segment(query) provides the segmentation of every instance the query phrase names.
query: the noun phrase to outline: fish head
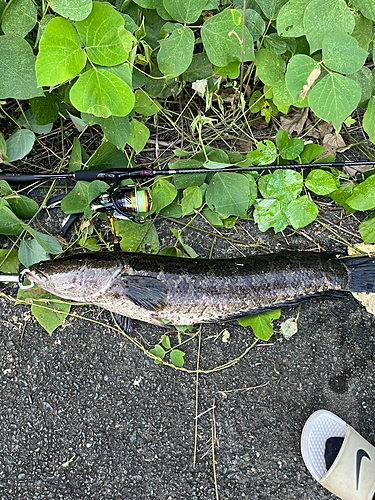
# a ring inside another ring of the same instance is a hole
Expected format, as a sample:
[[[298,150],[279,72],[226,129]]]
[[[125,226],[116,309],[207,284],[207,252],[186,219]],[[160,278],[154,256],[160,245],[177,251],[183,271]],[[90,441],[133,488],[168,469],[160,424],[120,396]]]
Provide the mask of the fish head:
[[[94,297],[99,294],[104,292],[109,287],[113,280],[121,271],[121,267],[115,261],[111,260],[100,262],[100,260],[88,259],[83,257],[60,259],[42,262],[31,267],[28,271],[25,276],[31,281],[41,288],[59,297],[73,301],[84,302],[91,302]]]
[[[42,289],[47,291],[57,296],[68,299],[82,301],[82,289],[81,285],[82,281],[82,271],[79,269],[56,269],[48,265],[48,262],[43,262],[36,266],[34,266],[26,273],[25,277]]]

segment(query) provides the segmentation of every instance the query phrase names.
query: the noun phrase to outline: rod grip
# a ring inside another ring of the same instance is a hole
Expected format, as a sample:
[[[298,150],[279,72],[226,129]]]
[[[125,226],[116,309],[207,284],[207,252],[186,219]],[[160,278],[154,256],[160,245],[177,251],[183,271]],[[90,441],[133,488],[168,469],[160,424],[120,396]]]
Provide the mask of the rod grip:
[[[74,177],[76,181],[93,181],[101,177],[100,174],[104,171],[102,170],[79,170],[75,172],[74,173]]]

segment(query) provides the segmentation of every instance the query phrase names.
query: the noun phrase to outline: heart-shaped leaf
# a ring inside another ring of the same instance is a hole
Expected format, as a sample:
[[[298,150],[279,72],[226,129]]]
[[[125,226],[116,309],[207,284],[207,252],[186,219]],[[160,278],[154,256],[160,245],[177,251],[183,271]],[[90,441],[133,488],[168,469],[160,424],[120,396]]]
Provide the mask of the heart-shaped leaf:
[[[304,13],[303,23],[306,36],[310,46],[310,52],[313,53],[322,48],[323,41],[325,37],[334,33],[345,33],[349,34],[353,32],[355,25],[355,19],[352,12],[344,0],[312,0],[307,6]]]
[[[196,22],[201,14],[207,3],[207,0],[163,0],[163,4],[165,9],[172,17],[176,21],[183,23],[192,24]]]
[[[49,22],[41,39],[39,45],[39,52],[36,62],[36,73],[39,86],[54,86],[76,77],[82,70],[86,64],[87,58],[81,47],[80,40],[74,27],[65,19],[57,17]]]
[[[327,75],[313,87],[309,95],[309,104],[313,112],[320,118],[328,122],[332,121],[336,131],[339,131],[344,120],[356,109],[361,97],[361,89],[360,85],[352,80],[337,73],[331,73]]]
[[[1,26],[2,31],[6,34],[10,34],[15,33],[23,37],[25,37],[35,26],[37,19],[37,10],[32,0],[13,0],[13,2],[9,2],[8,7],[3,14]]]
[[[160,51],[158,52],[157,59],[160,71],[165,75],[170,76],[178,76],[188,69],[192,61],[194,48],[195,39],[193,31],[189,28],[177,25],[176,29],[174,29],[169,37],[160,41]]]
[[[325,37],[322,44],[322,54],[324,62],[328,68],[334,71],[345,74],[352,74],[360,70],[363,66],[367,58],[368,54],[367,50],[360,48],[356,39],[351,36],[344,33],[335,33]]]
[[[35,58],[33,50],[28,42],[18,35],[14,34],[0,36],[0,99],[14,98],[15,99],[29,99],[43,95],[43,90],[36,87],[38,86],[35,73]]]
[[[234,61],[241,61],[242,55],[243,19],[241,13],[233,9],[228,9],[208,19],[204,24],[201,31],[202,41],[208,57],[212,64],[219,67],[227,66]],[[248,29],[246,27],[245,34],[244,61],[254,60],[254,45],[252,37]]]
[[[133,108],[135,103],[135,98],[133,93],[129,86],[121,79],[108,71],[100,69],[96,70],[92,69],[85,72],[77,81],[70,90],[70,98],[71,102],[79,111],[92,114],[99,117],[107,118],[112,115],[117,116],[127,116]]]
[[[56,12],[62,16],[70,19],[74,21],[80,21],[86,18],[90,14],[92,7],[92,0],[54,0],[48,5]]]
[[[79,35],[86,49],[88,57],[94,64],[98,64],[104,66],[113,66],[118,65],[126,61],[132,46],[134,39],[133,35],[126,30],[124,26],[124,20],[121,14],[110,5],[94,2],[90,15],[82,21],[76,22],[76,27]]]

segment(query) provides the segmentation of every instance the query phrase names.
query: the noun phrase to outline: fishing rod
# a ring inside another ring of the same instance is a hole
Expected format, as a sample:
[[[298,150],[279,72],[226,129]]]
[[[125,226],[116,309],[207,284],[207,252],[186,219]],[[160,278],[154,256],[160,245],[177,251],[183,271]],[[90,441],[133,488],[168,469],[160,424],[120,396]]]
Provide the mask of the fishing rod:
[[[244,172],[285,169],[316,168],[337,168],[348,167],[353,168],[367,166],[375,166],[375,161],[368,161],[346,162],[338,162],[314,164],[308,163],[300,164],[278,165],[261,165],[246,167],[241,167],[241,162],[226,167],[214,168],[209,167],[186,169],[176,169],[156,170],[147,168],[143,169],[130,169],[126,168],[97,170],[80,170],[69,173],[48,174],[16,173],[0,173],[0,181],[4,180],[9,183],[18,184],[31,183],[39,181],[54,180],[58,180],[91,181],[95,180],[112,181],[116,183],[129,179],[134,180],[147,180],[159,176],[187,174],[211,173],[224,172]]]
[[[222,172],[234,172],[238,173],[249,172],[257,172],[267,170],[277,170],[311,168],[336,168],[349,167],[355,170],[364,166],[375,166],[375,161],[368,161],[355,162],[337,162],[321,164],[314,164],[262,165],[246,167],[241,167],[241,162],[225,167],[209,167],[185,169],[176,169],[156,170],[147,168],[133,169],[128,168],[95,170],[80,170],[69,173],[47,174],[19,173],[0,173],[0,181],[5,181],[11,184],[27,184],[42,181],[61,180],[84,181],[90,182],[96,180],[111,182],[112,184],[108,191],[96,198],[91,204],[91,209],[96,212],[107,213],[112,213],[113,217],[124,220],[131,220],[137,222],[143,221],[138,214],[151,212],[152,206],[152,199],[147,189],[138,190],[136,186],[118,186],[121,182],[127,180],[146,181],[161,176],[213,173]],[[58,205],[65,195],[51,199],[47,205],[47,209]]]

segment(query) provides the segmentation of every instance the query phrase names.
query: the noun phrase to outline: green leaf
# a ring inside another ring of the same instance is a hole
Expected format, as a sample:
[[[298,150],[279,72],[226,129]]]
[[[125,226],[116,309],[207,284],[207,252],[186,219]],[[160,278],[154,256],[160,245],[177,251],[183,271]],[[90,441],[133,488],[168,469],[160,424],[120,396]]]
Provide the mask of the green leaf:
[[[284,75],[286,66],[285,62],[280,55],[276,54],[272,52],[267,49],[262,49],[256,52],[255,57],[256,73],[258,77],[265,85],[272,86],[278,82],[284,79]]]
[[[7,147],[6,142],[2,134],[0,132],[0,164],[4,162],[8,161],[7,151]],[[1,180],[0,182],[2,182]]]
[[[160,344],[157,344],[154,348],[150,350],[150,353],[156,356],[162,360],[165,358],[166,352]],[[154,360],[155,364],[159,365],[160,363],[160,361],[158,360]]]
[[[46,125],[37,125],[34,117],[31,108],[29,108],[19,117],[18,122],[19,125],[30,130],[36,134],[43,134],[43,135],[47,134],[52,131],[53,126],[52,122]]]
[[[4,13],[1,26],[2,30],[5,34],[10,34],[15,33],[23,37],[25,37],[34,27],[37,20],[37,10],[32,0],[14,0],[9,3],[7,10]]]
[[[264,108],[265,100],[263,93],[263,92],[259,91],[255,91],[251,96],[249,103],[249,108],[252,114],[253,113],[257,113],[263,109]]]
[[[134,111],[137,113],[147,117],[152,116],[156,114],[160,111],[161,107],[159,103],[151,98],[143,89],[140,89],[135,91],[135,102]]]
[[[273,336],[274,332],[272,324],[273,320],[279,319],[281,315],[281,310],[276,310],[272,311],[268,311],[263,313],[238,320],[239,324],[244,327],[249,326],[253,329],[255,336],[261,340],[267,341]]]
[[[175,349],[170,352],[170,356],[171,362],[174,366],[179,367],[183,367],[184,365],[184,358],[185,354],[183,351],[176,349]]]
[[[109,142],[103,142],[93,154],[87,162],[87,166],[91,169],[95,169],[97,167],[101,169],[112,168],[131,168],[132,166],[131,162],[127,156],[123,152],[119,151],[115,145]]]
[[[131,129],[129,120],[128,116],[121,117],[115,116],[111,116],[107,118],[96,117],[96,116],[84,113],[83,113],[82,117],[85,123],[91,126],[95,124],[100,125],[104,134],[105,139],[109,141],[115,145],[123,151],[130,138],[131,134]]]
[[[19,129],[8,138],[6,142],[7,148],[8,161],[13,162],[23,158],[32,150],[35,140],[35,136],[33,132],[29,130],[25,129]]]
[[[160,70],[164,75],[171,76],[178,76],[188,69],[192,61],[194,48],[195,39],[193,31],[189,28],[181,25],[177,25],[168,38],[160,41],[160,49],[157,56],[158,65]]]
[[[153,211],[157,212],[161,210],[171,204],[177,195],[177,190],[175,186],[165,179],[157,179],[153,186],[151,193],[153,202]]]
[[[87,240],[80,242],[82,241],[79,241],[79,245],[80,243],[83,247],[91,252],[99,252],[101,249],[101,247],[98,241],[94,236],[93,238],[88,238]]]
[[[358,107],[367,107],[368,102],[371,98],[374,85],[374,81],[373,75],[370,69],[365,66],[355,73],[347,76],[356,82],[360,85],[361,89],[361,97]]]
[[[219,67],[224,67],[236,60],[241,61],[242,55],[243,18],[239,12],[233,9],[228,9],[208,19],[204,24],[201,30],[202,41],[208,57],[212,64]],[[248,29],[245,28],[244,62],[254,59],[254,45],[252,37]]]
[[[186,188],[183,192],[183,197],[181,201],[181,205],[182,211],[184,216],[193,214],[195,209],[199,208],[202,204],[203,200],[201,191],[198,186],[193,186],[195,187],[190,187]]]
[[[250,204],[250,188],[249,183],[244,181],[244,176],[238,173],[222,172],[217,172],[212,178],[207,189],[206,196],[207,204],[209,208],[218,212],[221,217],[225,218],[232,216],[246,217]]]
[[[196,174],[183,174],[176,174],[174,177],[174,182],[176,189],[180,190],[189,187],[202,185],[205,181],[208,173]],[[202,162],[196,160],[190,159],[182,160],[175,163],[169,165],[171,169],[183,170],[186,169],[198,169],[202,166]]]
[[[25,225],[25,228],[30,235],[34,238],[47,254],[51,254],[56,255],[61,253],[62,249],[60,244],[57,239],[47,234],[45,234],[35,230],[29,226]]]
[[[140,251],[145,252],[158,253],[160,248],[159,237],[152,221],[147,221],[143,224],[139,224],[129,221],[115,220],[115,226],[116,234],[122,238],[120,245],[122,251],[127,252],[131,252]]]
[[[23,266],[28,267],[32,266],[32,265],[42,261],[49,260],[50,256],[41,246],[38,242],[34,239],[29,240],[23,239],[20,244],[19,253],[18,251],[19,259]]]
[[[338,189],[330,194],[330,196],[337,204],[341,206],[346,210],[347,214],[351,214],[355,212],[356,211],[347,205],[346,201],[351,195],[355,186],[353,185],[355,184],[345,184]]]
[[[290,139],[288,134],[285,130],[280,130],[276,136],[276,143],[278,148],[280,152],[281,157],[288,160],[293,160],[297,158],[302,152],[304,148],[304,141],[300,139],[296,138]]]
[[[272,20],[276,19],[278,15],[280,10],[282,7],[288,0],[256,0],[256,2],[262,10],[265,15],[267,18]]]
[[[18,254],[17,250],[0,250],[0,274],[14,274],[18,273],[19,267],[19,263]]]
[[[357,40],[351,36],[344,33],[333,33],[335,34],[325,36],[322,43],[322,54],[325,65],[330,69],[337,72],[347,74],[352,74],[360,70],[363,66],[367,58],[368,52],[361,48],[359,48]]]
[[[307,6],[311,0],[290,0],[281,8],[277,17],[277,31],[280,36],[287,37],[291,37],[295,38],[303,36],[305,33],[303,23],[303,18],[305,10]]]
[[[294,200],[289,203],[286,210],[287,216],[292,227],[296,230],[306,226],[311,223],[317,218],[319,211],[317,205],[313,202],[310,199],[306,194]]]
[[[373,0],[352,0],[351,3],[367,18],[373,21],[375,21],[375,4]]]
[[[275,198],[284,203],[288,203],[297,197],[303,189],[303,178],[301,174],[292,170],[287,169],[285,170],[276,170],[273,174],[269,176],[266,189],[269,198]]]
[[[164,348],[168,350],[171,349],[171,344],[170,339],[168,335],[164,335],[162,339],[161,343]]]
[[[311,54],[322,48],[323,40],[326,36],[335,33],[345,33],[350,34],[354,30],[355,24],[354,16],[350,9],[344,0],[312,0],[307,6],[304,15],[303,22],[306,36],[310,46]]]
[[[186,0],[182,2],[181,0],[163,0],[163,3],[166,10],[172,17],[176,21],[183,23],[192,24],[196,22],[200,16],[207,3],[207,0]]]
[[[285,82],[286,80],[286,86],[295,101],[299,100],[305,86],[309,86],[308,81],[312,74],[318,70],[320,66],[314,59],[304,54],[295,54],[290,60],[287,68]]]
[[[274,104],[281,113],[287,114],[291,105],[294,104],[294,100],[292,96],[288,90],[285,81],[285,77],[284,77],[274,85],[273,90],[273,96],[272,100]]]
[[[288,226],[288,222],[285,211],[285,205],[278,200],[274,199],[262,199],[260,200],[256,200],[255,204],[254,217],[255,222],[257,223],[260,231],[264,232],[273,227],[275,234],[281,232]]]
[[[280,55],[285,53],[288,49],[287,39],[285,38],[280,37],[277,33],[271,33],[265,37],[264,42],[264,47],[274,53]]]
[[[345,201],[348,205],[356,210],[363,211],[370,210],[375,208],[375,177],[373,174],[363,182],[354,188],[352,195]]]
[[[79,35],[86,49],[87,55],[92,63],[104,66],[113,66],[118,65],[126,61],[129,55],[134,39],[133,35],[126,30],[124,26],[124,20],[121,14],[110,5],[94,2],[90,15],[85,19],[75,23]]]
[[[362,223],[359,227],[359,231],[363,239],[364,243],[369,244],[374,244],[375,242],[375,214],[372,214],[362,222]]]
[[[247,159],[251,161],[251,165],[269,165],[273,163],[276,159],[277,155],[277,150],[275,145],[271,140],[267,140],[257,142],[257,150],[249,152],[246,156]]]
[[[39,53],[36,60],[36,74],[39,86],[54,86],[76,77],[83,69],[86,63],[87,59],[85,54],[81,47],[77,33],[73,26],[65,19],[57,17],[51,20],[48,24],[39,44]]]
[[[187,70],[184,73],[183,77],[186,82],[194,82],[201,79],[207,79],[213,77],[213,70],[212,65],[209,60],[206,54],[204,53],[198,53],[193,55],[193,58],[191,63]]]
[[[181,245],[186,254],[183,254],[183,257],[197,258],[199,256],[198,255],[191,246],[187,245],[183,240],[181,233],[181,231],[173,230],[175,229],[170,228],[171,231],[176,238],[178,243]]]
[[[85,113],[89,113],[99,117],[107,118],[112,115],[119,116],[127,116],[133,108],[135,103],[135,98],[131,89],[123,80],[106,70],[96,70],[92,69],[85,72],[77,81],[70,90],[70,99],[73,106],[80,111]]]
[[[219,215],[218,213],[214,211],[207,207],[203,209],[202,214],[212,226],[217,227],[223,227],[224,225],[223,220]]]
[[[368,107],[364,115],[363,120],[363,127],[365,131],[369,136],[370,141],[374,143],[375,143],[375,98],[374,96],[369,100],[368,105]]]
[[[56,12],[62,16],[70,19],[74,21],[80,21],[86,18],[90,14],[92,7],[92,0],[53,0],[53,2],[49,4],[52,9]]]
[[[155,9],[156,5],[156,0],[136,0],[135,3],[143,8],[151,9]]]
[[[8,203],[4,200],[0,198],[0,234],[7,235],[19,235],[25,229],[25,225],[10,209]]]
[[[353,37],[358,41],[359,47],[363,48],[364,50],[368,51],[371,42],[372,36],[372,28],[373,24],[371,20],[365,17],[358,12],[355,16],[355,28],[351,35]],[[374,15],[375,13],[375,7],[374,9]]]
[[[122,80],[131,88],[132,88],[132,74],[130,66],[128,63],[124,63],[116,66],[111,66],[99,68],[105,70],[113,74]]]
[[[0,36],[0,99],[14,98],[23,100],[43,95],[42,89],[37,89],[38,86],[35,74],[35,57],[32,48],[28,42],[18,35],[13,34]]]
[[[79,139],[75,136],[73,139],[73,146],[69,162],[68,172],[74,172],[82,169],[82,150]]]
[[[301,160],[301,163],[310,163],[324,153],[324,147],[320,145],[316,144],[306,144],[300,156]]]
[[[39,97],[30,99],[30,104],[35,123],[39,126],[49,125],[57,120],[59,115],[59,107],[56,98],[55,94],[51,93],[46,93],[43,97]]]
[[[144,148],[150,136],[150,132],[146,125],[134,119],[130,123],[131,130],[131,134],[130,138],[128,142],[129,146],[133,148],[137,154],[141,152]]]
[[[225,77],[228,76],[228,78],[233,79],[237,79],[240,74],[241,61],[237,60],[236,60],[226,65],[228,66],[220,67],[214,66],[215,73],[219,76]]]
[[[31,312],[41,326],[51,335],[55,329],[62,325],[70,311],[71,305],[68,303],[64,302],[59,298],[47,292],[45,292],[37,287],[35,287],[31,290],[19,290],[17,297],[19,299],[28,300],[32,299],[33,303],[31,307]]]
[[[61,202],[61,208],[67,215],[79,213],[83,213],[86,207],[96,198],[106,190],[107,192],[109,185],[102,181],[96,180],[92,182],[78,181],[73,190],[69,192]]]
[[[338,180],[330,173],[322,170],[314,170],[309,173],[306,179],[305,183],[306,187],[316,194],[321,196],[325,196],[330,194],[338,188],[340,184]]]
[[[328,122],[332,121],[336,131],[339,131],[344,120],[356,109],[361,97],[361,87],[357,83],[342,75],[337,73],[332,73],[327,75],[312,88],[309,95],[309,105],[313,112],[320,118]]]
[[[38,210],[39,206],[35,201],[23,195],[20,195],[14,192],[11,196],[7,196],[6,199],[10,207],[15,214],[16,215],[21,218],[30,218],[34,216]]]
[[[13,194],[13,191],[7,181],[2,180],[1,182],[0,180],[0,196],[4,197]],[[4,200],[3,200],[5,205],[8,206],[10,205]]]
[[[256,42],[260,39],[264,32],[266,28],[265,22],[261,16],[256,10],[250,9],[246,9],[246,26],[249,30],[249,31],[253,38],[254,42]]]

